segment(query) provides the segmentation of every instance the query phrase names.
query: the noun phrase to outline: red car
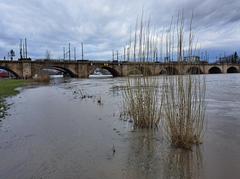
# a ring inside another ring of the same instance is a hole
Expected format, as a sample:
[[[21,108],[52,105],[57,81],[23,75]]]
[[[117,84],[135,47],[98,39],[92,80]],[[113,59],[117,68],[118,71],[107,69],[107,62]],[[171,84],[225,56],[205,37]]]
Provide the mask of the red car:
[[[8,78],[9,76],[8,72],[0,71],[0,78]]]

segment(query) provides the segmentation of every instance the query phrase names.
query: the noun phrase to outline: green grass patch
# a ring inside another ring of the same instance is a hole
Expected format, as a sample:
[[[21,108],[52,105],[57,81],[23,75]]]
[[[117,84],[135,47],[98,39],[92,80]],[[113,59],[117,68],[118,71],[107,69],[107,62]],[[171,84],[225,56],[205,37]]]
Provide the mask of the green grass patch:
[[[6,112],[8,108],[8,105],[6,103],[5,98],[9,96],[13,96],[19,93],[16,89],[16,88],[21,87],[25,85],[26,85],[27,81],[25,80],[7,79],[3,79],[5,80],[0,80],[0,121],[1,123],[1,118],[4,118],[6,116]]]
[[[17,92],[16,88],[24,86],[27,83],[26,80],[14,80],[16,79],[12,80],[13,79],[9,80],[7,79],[5,80],[0,80],[0,98],[2,98],[15,95],[18,94],[18,90]]]

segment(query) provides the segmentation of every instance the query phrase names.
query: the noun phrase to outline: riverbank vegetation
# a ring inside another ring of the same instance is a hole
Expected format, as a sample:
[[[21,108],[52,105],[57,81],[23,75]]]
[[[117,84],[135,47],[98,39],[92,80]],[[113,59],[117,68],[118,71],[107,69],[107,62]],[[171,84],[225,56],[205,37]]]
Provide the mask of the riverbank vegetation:
[[[0,80],[0,97],[4,97],[16,95],[19,92],[16,89],[16,88],[24,86],[27,83],[26,80],[17,80],[13,79],[9,80],[7,79],[5,80]]]
[[[0,122],[2,117],[3,118],[5,115],[6,107],[4,99],[0,97]]]
[[[18,90],[17,92],[16,88],[24,86],[26,83],[26,81],[24,80],[7,79],[6,79],[2,80],[0,80],[0,118],[3,118],[6,114],[7,106],[5,100],[6,97],[11,96],[18,94]]]

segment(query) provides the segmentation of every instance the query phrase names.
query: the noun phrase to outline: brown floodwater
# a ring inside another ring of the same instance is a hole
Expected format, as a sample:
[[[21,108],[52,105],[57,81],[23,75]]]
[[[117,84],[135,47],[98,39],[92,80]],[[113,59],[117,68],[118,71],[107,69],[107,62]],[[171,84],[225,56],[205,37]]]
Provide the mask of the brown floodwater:
[[[227,179],[240,179],[240,73],[228,75],[206,75],[207,87],[207,108],[206,115],[208,122],[203,144],[190,151],[177,150],[171,147],[165,139],[161,131],[133,130],[132,124],[119,119],[121,108],[121,90],[126,78],[70,80],[63,82],[55,82],[50,85],[30,87],[22,90],[20,94],[6,100],[11,106],[5,119],[0,122],[0,179],[56,178],[56,179],[67,178],[95,179],[187,179]]]

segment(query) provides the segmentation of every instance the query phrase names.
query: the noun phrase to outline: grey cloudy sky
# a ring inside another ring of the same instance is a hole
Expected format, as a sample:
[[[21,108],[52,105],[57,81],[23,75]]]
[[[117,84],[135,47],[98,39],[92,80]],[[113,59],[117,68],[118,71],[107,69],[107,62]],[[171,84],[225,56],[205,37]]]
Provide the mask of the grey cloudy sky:
[[[54,58],[62,58],[62,50],[63,46],[67,46],[68,42],[77,47],[77,55],[79,59],[81,55],[80,50],[81,41],[85,43],[85,54],[87,59],[102,59],[107,60],[111,59],[112,49],[119,50],[125,45],[129,38],[130,26],[134,27],[137,16],[141,14],[142,7],[151,18],[156,28],[160,28],[169,25],[172,16],[175,16],[179,10],[184,10],[185,17],[190,17],[193,10],[194,14],[194,31],[203,50],[208,50],[212,59],[221,54],[229,54],[240,49],[240,0],[0,0],[0,58],[4,57],[10,49],[14,49],[18,53],[19,39],[27,36],[29,47],[29,53],[32,58],[39,58],[44,57],[47,49],[50,50]]]

